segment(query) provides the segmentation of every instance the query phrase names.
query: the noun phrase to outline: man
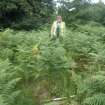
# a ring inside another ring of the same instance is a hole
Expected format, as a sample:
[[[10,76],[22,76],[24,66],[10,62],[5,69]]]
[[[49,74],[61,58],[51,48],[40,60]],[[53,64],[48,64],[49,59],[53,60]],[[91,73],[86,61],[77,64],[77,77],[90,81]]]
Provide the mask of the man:
[[[51,39],[63,38],[63,37],[65,33],[65,22],[62,21],[62,17],[61,16],[57,16],[56,22],[55,20],[51,28]]]

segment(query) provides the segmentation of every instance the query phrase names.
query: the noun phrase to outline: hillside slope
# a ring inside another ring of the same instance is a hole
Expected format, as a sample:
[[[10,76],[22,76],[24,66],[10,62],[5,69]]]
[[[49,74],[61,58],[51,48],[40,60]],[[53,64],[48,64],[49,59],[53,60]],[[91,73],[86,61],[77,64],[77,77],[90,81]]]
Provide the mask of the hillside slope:
[[[1,104],[4,105],[44,105],[42,104],[49,105],[55,105],[52,100],[49,104],[46,104],[47,101],[52,99],[66,97],[63,101],[62,105],[82,105],[80,104],[87,105],[105,105],[105,88],[104,90],[105,84],[105,73],[104,69],[105,65],[105,28],[101,26],[84,25],[86,26],[77,26],[76,30],[67,29],[63,41],[55,40],[51,41],[49,37],[49,32],[47,29],[40,31],[15,31],[8,29],[3,32],[0,32],[0,69],[0,94]],[[69,97],[74,96],[71,98]]]

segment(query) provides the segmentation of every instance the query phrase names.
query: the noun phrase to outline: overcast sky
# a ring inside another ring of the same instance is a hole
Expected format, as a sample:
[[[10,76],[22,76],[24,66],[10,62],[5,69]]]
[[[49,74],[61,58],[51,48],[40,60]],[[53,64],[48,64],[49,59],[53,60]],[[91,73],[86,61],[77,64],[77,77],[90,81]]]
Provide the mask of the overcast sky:
[[[100,0],[91,0],[96,3]],[[105,4],[105,0],[101,0],[104,2]],[[58,0],[53,0],[56,1]],[[71,1],[72,1],[73,0],[71,0]]]
[[[98,2],[100,0],[93,0],[94,2]],[[105,0],[101,0],[104,2],[105,4]]]

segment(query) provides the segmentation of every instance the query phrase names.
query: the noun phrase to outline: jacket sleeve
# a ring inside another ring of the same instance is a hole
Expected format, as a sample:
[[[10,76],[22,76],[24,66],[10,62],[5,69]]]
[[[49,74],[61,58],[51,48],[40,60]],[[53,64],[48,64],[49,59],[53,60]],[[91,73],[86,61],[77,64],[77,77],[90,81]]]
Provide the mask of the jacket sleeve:
[[[51,36],[53,36],[57,33],[55,33],[55,26],[56,28],[55,24],[56,26],[56,22],[53,22],[51,29]]]
[[[65,22],[63,22],[62,25],[61,35],[64,36],[66,27]]]

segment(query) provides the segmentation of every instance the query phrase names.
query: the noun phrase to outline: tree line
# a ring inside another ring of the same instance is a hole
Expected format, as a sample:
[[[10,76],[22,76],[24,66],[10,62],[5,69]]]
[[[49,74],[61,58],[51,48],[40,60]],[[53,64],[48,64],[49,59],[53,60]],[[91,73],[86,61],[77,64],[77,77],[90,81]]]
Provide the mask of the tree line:
[[[37,29],[41,26],[45,25],[47,22],[48,24],[50,23],[53,16],[60,15],[63,17],[64,21],[66,21],[66,22],[69,27],[72,23],[77,24],[85,24],[91,21],[94,22],[101,23],[99,24],[105,25],[105,5],[101,0],[97,3],[96,4],[92,3],[92,0],[73,0],[72,2],[69,0],[57,0],[57,1],[60,5],[58,8],[58,13],[57,15],[55,11],[56,9],[55,2],[52,0],[15,0],[0,0],[0,28],[6,28],[8,27],[16,29],[24,29],[28,30],[33,29]]]
[[[62,5],[59,7],[58,13],[62,15],[64,19],[68,24],[69,25],[72,23],[86,24],[86,23],[90,22],[90,21],[99,23],[103,25],[105,25],[105,4],[100,0],[99,1],[98,3],[93,3],[93,0],[75,0],[71,2],[69,1],[71,0],[61,0],[57,1]]]
[[[53,6],[53,0],[8,0],[10,1],[6,0],[0,0],[0,24],[1,22],[0,26],[1,28],[10,27],[19,29],[24,28],[22,29],[27,29],[27,30],[29,29],[36,28],[43,24],[48,22],[49,18],[50,19],[53,12],[54,11]]]

